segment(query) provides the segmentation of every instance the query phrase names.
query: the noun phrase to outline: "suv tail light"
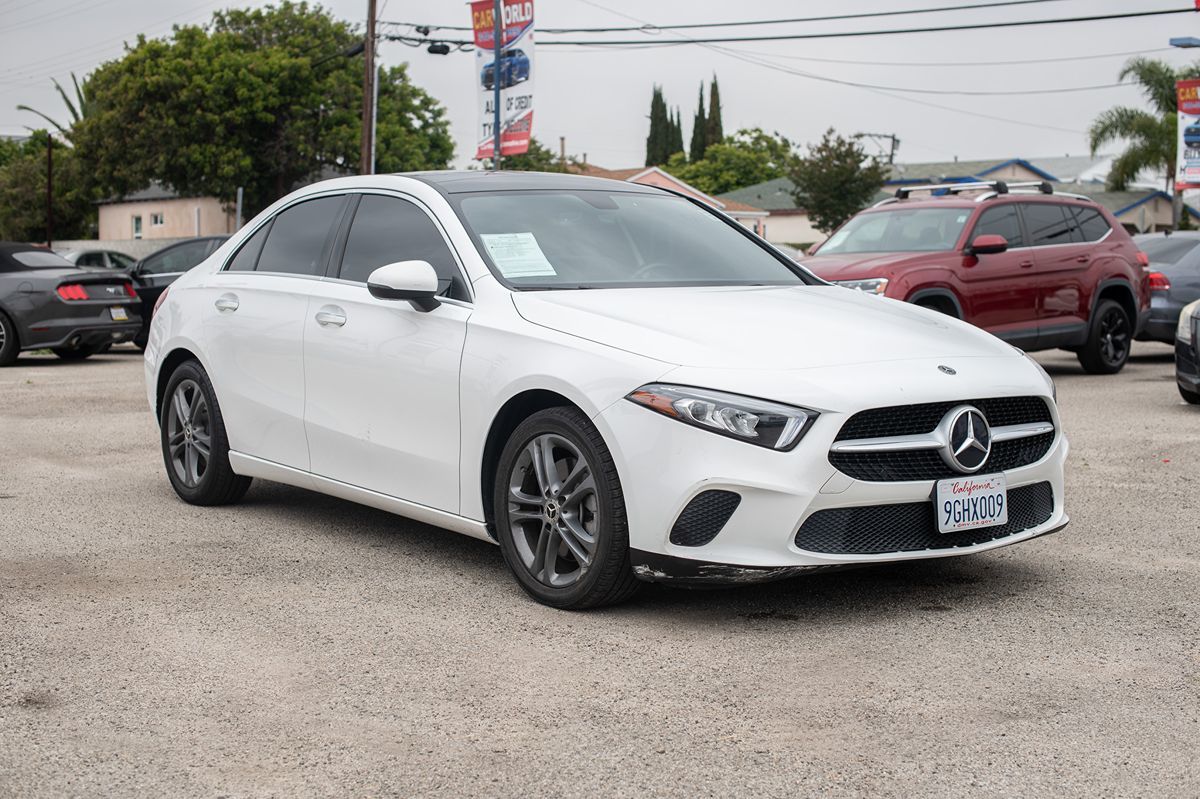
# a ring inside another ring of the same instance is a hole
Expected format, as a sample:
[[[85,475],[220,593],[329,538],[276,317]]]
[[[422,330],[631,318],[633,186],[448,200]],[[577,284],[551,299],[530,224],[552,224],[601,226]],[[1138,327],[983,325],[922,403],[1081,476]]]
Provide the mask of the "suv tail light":
[[[59,297],[66,301],[72,301],[85,300],[89,299],[89,295],[82,284],[63,284],[57,287],[56,291]]]
[[[1139,250],[1136,254],[1136,259],[1138,264],[1144,267],[1148,267],[1150,262],[1147,254]]]
[[[1166,275],[1160,272],[1154,271],[1149,273],[1148,280],[1149,290],[1153,292],[1158,291],[1168,291],[1171,287],[1170,281]]]

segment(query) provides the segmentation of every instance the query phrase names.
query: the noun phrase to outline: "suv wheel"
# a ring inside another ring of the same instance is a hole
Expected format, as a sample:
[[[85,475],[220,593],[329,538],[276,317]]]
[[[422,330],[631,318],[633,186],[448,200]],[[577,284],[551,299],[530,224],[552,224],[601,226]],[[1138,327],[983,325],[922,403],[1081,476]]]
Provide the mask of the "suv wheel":
[[[618,603],[630,597],[640,585],[632,572],[623,494],[613,460],[598,431],[583,413],[574,408],[559,407],[542,410],[522,422],[510,437],[501,456],[494,489],[495,522],[503,557],[522,588],[539,602],[556,608],[583,609]]]
[[[1118,302],[1111,300],[1102,300],[1097,306],[1091,321],[1091,327],[1087,341],[1077,353],[1077,357],[1084,370],[1092,374],[1111,374],[1121,371],[1128,358],[1133,337],[1133,327],[1126,311]]]
[[[229,448],[222,416],[211,382],[197,361],[185,361],[172,374],[163,397],[160,422],[162,450],[168,477],[177,495],[186,502],[196,505],[220,505],[234,503],[241,499],[251,484],[251,478],[235,474],[229,463]]]

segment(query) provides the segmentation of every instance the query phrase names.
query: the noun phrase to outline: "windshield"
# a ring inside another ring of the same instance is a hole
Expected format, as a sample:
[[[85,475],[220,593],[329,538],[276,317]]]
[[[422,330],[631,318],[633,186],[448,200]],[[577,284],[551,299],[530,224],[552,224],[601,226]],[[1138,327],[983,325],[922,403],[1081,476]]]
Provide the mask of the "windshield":
[[[460,195],[454,198],[463,221],[495,274],[515,289],[587,288],[636,286],[804,284],[799,268],[790,268],[783,259],[721,219],[680,197],[591,190],[587,191],[503,192]]]
[[[1178,262],[1200,243],[1200,239],[1161,236],[1153,239],[1137,241],[1138,245],[1151,261],[1164,264],[1174,264]]]
[[[878,211],[862,214],[852,219],[834,233],[818,250],[819,255],[845,253],[946,251],[954,249],[963,228],[971,214],[971,210],[963,208],[926,208]]]
[[[74,268],[73,264],[58,254],[50,251],[30,250],[11,252],[11,257],[23,266],[34,268]]]

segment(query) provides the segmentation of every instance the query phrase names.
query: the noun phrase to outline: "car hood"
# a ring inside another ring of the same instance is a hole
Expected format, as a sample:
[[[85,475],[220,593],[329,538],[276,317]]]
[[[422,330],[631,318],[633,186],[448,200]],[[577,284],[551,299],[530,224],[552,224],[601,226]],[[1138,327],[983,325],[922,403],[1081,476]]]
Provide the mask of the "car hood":
[[[826,280],[849,280],[888,275],[893,270],[926,264],[933,260],[942,261],[953,253],[936,252],[868,253],[861,253],[807,256],[800,259],[800,263],[815,274]]]
[[[789,287],[704,287],[607,289],[519,292],[512,295],[518,313],[531,323],[675,365],[713,368],[790,370],[862,363],[924,358],[1016,356],[1016,350],[982,330],[929,310],[848,289],[821,285]]]

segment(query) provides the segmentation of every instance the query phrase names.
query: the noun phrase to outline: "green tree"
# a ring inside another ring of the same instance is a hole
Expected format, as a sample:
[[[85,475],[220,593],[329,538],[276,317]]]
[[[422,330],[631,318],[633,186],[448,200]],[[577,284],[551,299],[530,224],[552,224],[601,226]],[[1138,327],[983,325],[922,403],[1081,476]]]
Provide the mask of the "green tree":
[[[0,164],[0,240],[45,241],[46,232],[47,149],[51,134],[45,130],[37,130],[24,142],[7,144],[2,148],[4,161]],[[88,165],[82,162],[74,148],[57,141],[53,144],[53,235],[55,239],[87,237],[93,235],[96,211],[87,176]]]
[[[647,137],[645,166],[651,166],[665,164],[670,155],[671,129],[671,123],[661,87],[655,85],[653,91],[649,118],[650,122],[649,133]]]
[[[697,109],[694,119],[689,154],[690,160],[697,161],[702,160],[707,145],[706,134],[707,126],[704,103],[704,85],[701,81]]]
[[[524,154],[504,156],[502,160],[502,170],[510,171],[564,172],[566,170],[558,155],[543,145],[535,138],[531,137],[528,151]]]
[[[724,142],[723,124],[718,82],[714,73],[710,86],[709,106],[705,129],[705,138],[706,148]]]
[[[680,152],[669,160],[667,171],[708,194],[718,194],[783,176],[787,173],[795,158],[794,147],[787,139],[777,133],[772,135],[756,128],[739,130],[735,135],[708,147],[703,159],[688,162]]]
[[[668,151],[668,156],[685,152],[684,147],[682,127],[680,109],[676,107],[671,119],[670,136],[670,141]]]
[[[806,209],[815,227],[825,233],[831,232],[864,207],[883,185],[887,174],[885,166],[876,159],[868,156],[857,140],[843,138],[830,128],[824,135],[820,143],[810,146],[806,155],[792,165],[789,176],[796,187],[793,194],[798,206]]]
[[[182,192],[213,196],[232,204],[238,186],[245,186],[245,208],[250,215],[323,170],[357,172],[361,130],[362,59],[340,57],[361,39],[361,33],[319,7],[285,1],[278,6],[215,13],[211,27],[178,26],[169,39],[140,39],[121,59],[103,65],[88,78],[89,112],[73,130],[80,156],[91,164],[96,180],[106,194],[125,194],[159,180]],[[409,81],[404,65],[384,70],[379,86],[376,161],[380,171],[444,168],[452,157],[453,147],[444,110],[434,99]]]

